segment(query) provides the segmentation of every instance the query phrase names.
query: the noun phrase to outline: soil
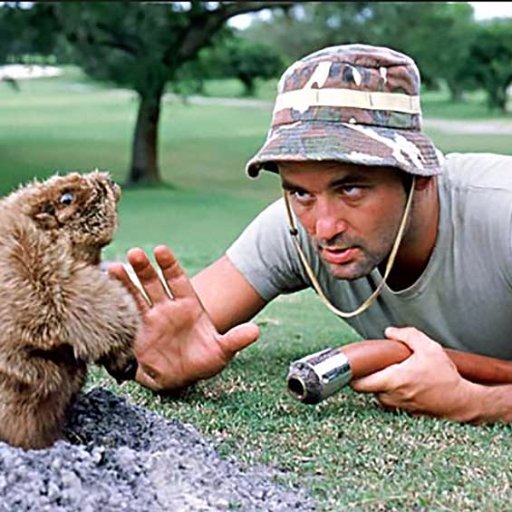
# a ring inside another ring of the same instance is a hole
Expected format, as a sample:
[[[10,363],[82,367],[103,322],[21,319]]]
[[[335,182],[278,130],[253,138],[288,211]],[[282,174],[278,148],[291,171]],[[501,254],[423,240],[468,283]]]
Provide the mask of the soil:
[[[243,511],[298,511],[303,512],[316,510],[314,502],[305,489],[288,487],[275,481],[278,472],[264,467],[245,469],[234,459],[221,458],[213,446],[201,436],[197,430],[176,420],[167,420],[148,410],[131,405],[126,400],[98,387],[79,397],[71,412],[64,438],[48,449],[25,451],[0,442],[0,512],[121,512],[173,512],[238,510]]]

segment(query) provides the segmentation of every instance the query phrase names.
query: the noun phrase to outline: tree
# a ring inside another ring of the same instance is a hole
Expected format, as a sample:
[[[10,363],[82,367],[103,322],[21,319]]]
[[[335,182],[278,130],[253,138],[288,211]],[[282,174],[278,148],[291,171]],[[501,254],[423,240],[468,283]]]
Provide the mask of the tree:
[[[23,61],[29,56],[37,52],[39,56],[51,56],[56,41],[55,28],[55,21],[46,8],[35,11],[22,3],[16,2],[5,2],[0,9],[0,63],[6,63],[14,60]]]
[[[498,109],[505,114],[507,110],[507,91],[512,83],[512,20],[507,18],[502,20],[495,20],[481,25],[470,49],[470,58],[467,63],[466,70],[467,75],[474,78],[477,83],[486,90],[489,109]]]
[[[135,90],[139,98],[138,111],[132,146],[132,158],[128,181],[132,183],[157,183],[161,181],[158,165],[158,131],[162,97],[168,83],[174,80],[178,71],[186,63],[195,60],[200,50],[210,44],[213,36],[222,28],[228,19],[236,15],[272,7],[285,6],[291,2],[262,1],[258,2],[196,2],[80,2],[41,4],[50,6],[71,48],[76,62],[94,79],[107,81]]]
[[[209,77],[233,77],[238,79],[243,83],[245,96],[254,96],[257,78],[267,79],[279,76],[285,67],[283,59],[273,47],[265,44],[252,42],[237,35],[231,34],[218,44],[202,53],[200,60],[203,70],[207,70]]]

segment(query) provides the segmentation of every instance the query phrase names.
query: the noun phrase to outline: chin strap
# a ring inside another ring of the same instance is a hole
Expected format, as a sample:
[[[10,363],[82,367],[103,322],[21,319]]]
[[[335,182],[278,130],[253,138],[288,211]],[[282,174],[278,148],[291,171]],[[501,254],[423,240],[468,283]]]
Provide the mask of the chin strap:
[[[318,294],[325,306],[333,313],[342,318],[350,318],[359,315],[368,309],[376,299],[380,293],[391,271],[402,239],[405,231],[411,208],[415,182],[415,176],[413,178],[404,211],[395,239],[394,243],[387,262],[383,278],[375,290],[361,305],[351,312],[342,311],[336,308],[329,300],[324,293],[311,267],[301,246],[296,225],[289,200],[288,193],[283,190],[284,200],[286,207],[290,233],[298,252],[301,261],[311,282],[313,287]]]

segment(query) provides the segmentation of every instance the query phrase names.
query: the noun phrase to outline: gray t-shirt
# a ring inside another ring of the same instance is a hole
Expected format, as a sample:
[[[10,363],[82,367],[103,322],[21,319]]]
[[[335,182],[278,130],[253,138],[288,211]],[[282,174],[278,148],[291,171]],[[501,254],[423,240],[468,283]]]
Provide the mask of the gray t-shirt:
[[[446,156],[443,173],[438,179],[440,206],[440,220],[436,244],[427,267],[415,283],[406,289],[394,291],[385,285],[379,297],[367,311],[346,321],[364,338],[383,338],[386,326],[414,326],[447,347],[508,359],[512,359],[512,309],[512,156],[481,154],[451,154]],[[289,233],[283,200],[278,200],[265,209],[245,230],[227,251],[227,257],[267,302],[281,294],[300,290],[311,286]],[[336,307],[350,311],[359,306],[373,291],[382,279],[377,268],[368,276],[352,281],[335,280],[318,256],[304,230],[299,224],[301,244],[325,294]]]

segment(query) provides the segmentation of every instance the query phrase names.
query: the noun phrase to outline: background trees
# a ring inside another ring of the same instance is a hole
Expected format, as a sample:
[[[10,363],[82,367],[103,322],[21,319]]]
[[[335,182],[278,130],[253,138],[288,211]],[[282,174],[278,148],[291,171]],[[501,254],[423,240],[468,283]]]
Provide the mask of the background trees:
[[[273,47],[269,45],[251,41],[238,35],[232,35],[220,44],[210,49],[201,56],[210,77],[220,78],[238,78],[244,86],[244,95],[251,96],[255,93],[256,79],[268,79],[279,76],[284,69],[284,62],[279,52]]]
[[[213,44],[201,50],[195,60],[188,62],[179,69],[173,89],[185,97],[189,94],[206,94],[204,86],[204,80],[233,78],[239,80],[243,87],[243,96],[255,96],[258,80],[266,80],[278,77],[287,67],[280,51],[274,47],[267,44],[252,41],[246,38],[237,30],[226,26],[214,36]]]
[[[487,94],[489,109],[498,109],[505,113],[507,106],[507,90],[512,86],[512,19],[506,19],[485,23],[479,26],[470,46],[469,59],[465,64],[464,70],[469,78],[473,78],[477,84],[484,88]]]

